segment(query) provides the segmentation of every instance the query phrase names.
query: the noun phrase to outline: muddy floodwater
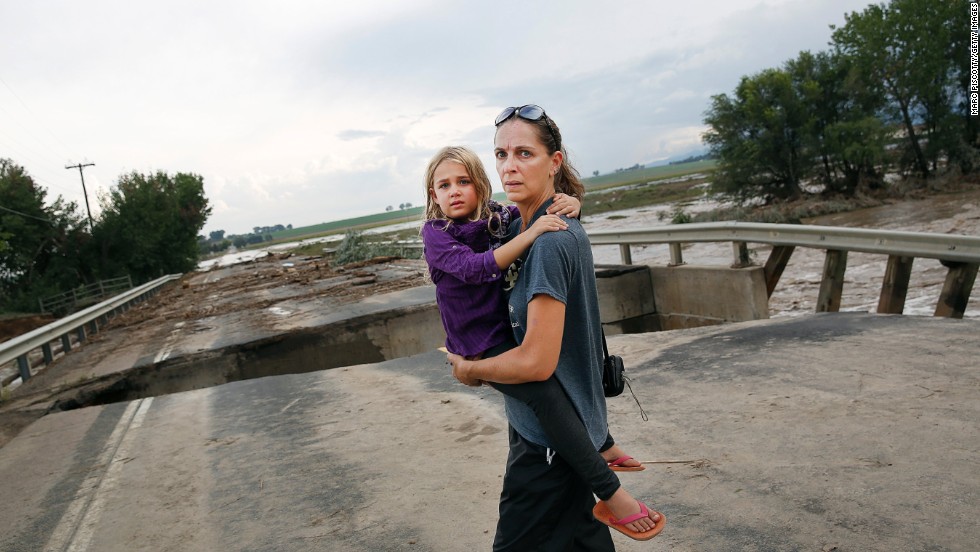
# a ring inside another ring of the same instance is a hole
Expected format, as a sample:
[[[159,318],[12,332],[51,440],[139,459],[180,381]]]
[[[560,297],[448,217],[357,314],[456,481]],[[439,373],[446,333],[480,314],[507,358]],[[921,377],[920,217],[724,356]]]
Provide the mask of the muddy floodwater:
[[[980,236],[980,190],[968,192],[933,196],[925,199],[904,200],[882,206],[809,219],[803,222],[814,225],[854,227],[887,230]],[[826,253],[819,249],[796,248],[770,300],[770,317],[801,315],[814,312]],[[887,256],[849,252],[840,311],[876,312]],[[937,260],[916,258],[914,264],[903,314],[930,316],[934,313],[947,271]],[[666,226],[670,216],[661,221],[663,213],[671,210],[671,204],[606,213],[586,218],[585,226],[588,231]],[[728,266],[733,261],[731,243],[720,243],[692,244],[683,248],[684,261],[689,264]],[[632,246],[632,261],[666,265],[669,261],[669,246],[659,245]],[[594,246],[596,263],[619,263],[620,259],[618,246]],[[761,265],[765,263],[771,249],[768,245],[749,244],[753,262]],[[980,293],[975,286],[964,317],[980,318]],[[684,209],[690,213],[712,209],[718,205],[708,202],[697,202]]]

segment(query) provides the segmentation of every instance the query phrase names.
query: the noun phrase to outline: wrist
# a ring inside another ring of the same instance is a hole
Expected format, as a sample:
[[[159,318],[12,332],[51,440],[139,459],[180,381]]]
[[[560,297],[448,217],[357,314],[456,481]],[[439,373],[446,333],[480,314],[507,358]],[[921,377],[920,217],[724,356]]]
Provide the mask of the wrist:
[[[461,372],[463,377],[467,379],[472,379],[473,367],[474,361],[466,360],[461,365]]]

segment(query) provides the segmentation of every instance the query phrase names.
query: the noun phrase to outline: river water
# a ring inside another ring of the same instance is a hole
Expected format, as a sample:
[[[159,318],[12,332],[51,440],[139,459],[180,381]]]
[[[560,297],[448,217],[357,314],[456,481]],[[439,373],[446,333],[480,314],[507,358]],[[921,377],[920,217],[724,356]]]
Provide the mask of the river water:
[[[980,190],[969,192],[939,195],[923,199],[904,200],[882,206],[809,219],[804,224],[869,228],[876,229],[980,236]],[[814,312],[823,269],[825,252],[817,249],[796,248],[770,300],[770,317],[801,315]],[[848,254],[840,311],[876,312],[887,260],[886,256],[852,252]],[[930,316],[934,313],[947,271],[936,259],[915,259],[903,314]],[[660,220],[664,212],[670,212],[672,205],[658,205],[586,217],[584,224],[587,231],[666,226],[670,219]],[[692,244],[684,248],[684,261],[689,264],[728,266],[733,260],[731,243]],[[669,245],[631,246],[632,261],[666,265],[669,261]],[[613,264],[621,262],[618,246],[594,246],[595,262]],[[980,281],[975,286],[964,317],[980,318]],[[764,265],[770,251],[769,245],[749,244],[753,262]],[[685,212],[694,213],[715,208],[718,204],[704,200],[685,207]]]
[[[854,227],[917,232],[980,235],[980,190],[969,192],[939,195],[921,199],[903,200],[882,206],[819,217],[805,221],[805,224]],[[824,263],[825,251],[797,247],[770,300],[770,317],[800,315],[814,312]],[[840,311],[875,312],[887,260],[886,256],[849,252]],[[915,259],[903,314],[930,316],[934,313],[947,270],[935,259]],[[586,231],[667,226],[674,203],[589,215],[584,221]],[[317,242],[334,245],[343,238],[343,233],[313,239],[228,254],[200,263],[200,270],[248,261],[261,256],[293,248],[304,243]],[[731,243],[690,244],[684,248],[684,260],[689,264],[728,266],[733,261]],[[669,261],[669,246],[659,245],[631,247],[632,261],[666,265]],[[618,246],[594,246],[595,263],[614,264],[621,262]],[[717,208],[721,204],[711,199],[684,204],[685,213],[693,214]],[[965,317],[980,318],[980,282],[971,295]],[[763,265],[770,252],[769,245],[749,244],[753,261]],[[397,225],[375,228],[366,233],[385,233],[416,226],[420,223],[402,223]]]

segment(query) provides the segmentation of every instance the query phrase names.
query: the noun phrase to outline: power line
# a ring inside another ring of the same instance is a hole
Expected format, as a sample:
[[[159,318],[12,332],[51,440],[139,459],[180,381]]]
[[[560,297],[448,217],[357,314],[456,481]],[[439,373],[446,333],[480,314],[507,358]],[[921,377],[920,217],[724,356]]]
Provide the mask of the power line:
[[[14,147],[4,141],[0,135],[0,146],[7,148],[12,154],[9,156],[11,160],[16,162],[29,172],[33,179],[44,182],[51,187],[55,187],[64,192],[75,193],[63,183],[53,184],[52,181],[61,181],[65,178],[58,178],[51,173],[43,173],[44,178],[41,178],[40,167],[48,167],[49,163],[42,163],[18,150]],[[25,161],[32,163],[33,167],[30,169]]]
[[[55,222],[49,219],[42,218],[38,217],[11,209],[1,206],[0,205],[0,210],[23,216],[29,218],[52,224],[55,224]]]
[[[41,120],[26,104],[13,89],[13,88],[0,77],[0,82],[20,104],[28,114],[30,114],[36,121],[38,125],[44,130],[59,144],[67,151],[71,149],[52,131]],[[36,134],[34,138],[39,138]],[[37,141],[41,144],[41,139]],[[48,144],[42,144],[46,146]]]

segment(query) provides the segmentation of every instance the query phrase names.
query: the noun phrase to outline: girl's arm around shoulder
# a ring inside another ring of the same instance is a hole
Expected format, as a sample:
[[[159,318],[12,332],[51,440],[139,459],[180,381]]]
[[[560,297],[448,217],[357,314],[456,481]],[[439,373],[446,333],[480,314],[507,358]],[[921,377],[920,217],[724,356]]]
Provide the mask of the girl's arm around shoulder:
[[[553,197],[553,203],[547,208],[547,213],[552,214],[563,215],[572,218],[579,218],[581,213],[581,201],[576,197],[563,193],[556,193]]]
[[[494,250],[494,257],[497,267],[504,270],[509,266],[529,248],[538,237],[545,233],[566,230],[568,226],[568,222],[558,215],[544,215],[535,220],[531,227],[525,230],[500,247]]]

